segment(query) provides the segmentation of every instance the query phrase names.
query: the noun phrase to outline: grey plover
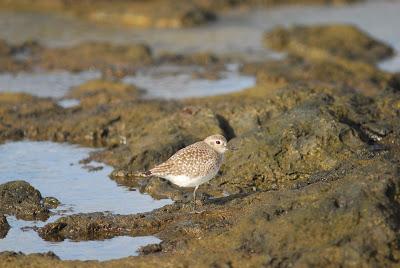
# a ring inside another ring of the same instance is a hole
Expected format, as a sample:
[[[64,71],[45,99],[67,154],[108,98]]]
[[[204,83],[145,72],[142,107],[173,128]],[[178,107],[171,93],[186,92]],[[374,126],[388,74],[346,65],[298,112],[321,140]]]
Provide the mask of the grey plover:
[[[212,135],[203,140],[190,145],[178,151],[167,160],[164,162],[154,167],[146,172],[139,174],[146,177],[153,176],[163,178],[180,187],[194,187],[193,195],[194,205],[194,210],[196,210],[196,191],[200,185],[212,179],[218,172],[223,161],[224,153],[228,150],[227,141],[223,135]]]

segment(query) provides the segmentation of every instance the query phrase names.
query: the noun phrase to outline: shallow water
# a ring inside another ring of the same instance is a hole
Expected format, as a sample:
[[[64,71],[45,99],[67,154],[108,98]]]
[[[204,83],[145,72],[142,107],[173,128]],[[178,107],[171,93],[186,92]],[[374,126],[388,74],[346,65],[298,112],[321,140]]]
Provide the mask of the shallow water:
[[[33,73],[21,72],[16,74],[6,73],[0,73],[0,92],[22,92],[41,97],[46,97],[59,98],[65,95],[71,87],[77,86],[89,80],[100,78],[101,74],[97,71],[86,71],[78,73],[73,73],[65,71],[56,71],[52,72],[37,72]]]
[[[238,73],[238,64],[231,64],[227,69],[227,70],[220,73],[220,78],[213,80],[198,78],[193,78],[191,71],[197,68],[198,72],[202,70],[202,68],[194,66],[190,67],[184,66],[163,66],[151,68],[141,71],[133,76],[128,76],[123,79],[123,82],[135,85],[146,90],[145,98],[183,99],[183,98],[208,96],[215,95],[224,94],[241,90],[255,85],[256,81],[255,77],[242,75]]]
[[[136,237],[122,236],[100,241],[85,241],[75,242],[70,240],[66,240],[62,242],[50,242],[42,240],[37,234],[36,232],[29,230],[23,232],[20,228],[32,225],[43,225],[43,223],[38,224],[34,222],[30,223],[21,220],[17,220],[13,217],[8,217],[8,223],[12,226],[6,238],[0,241],[0,250],[10,250],[18,252],[23,252],[27,254],[32,253],[53,251],[59,258],[67,260],[97,260],[101,261],[120,258],[130,256],[137,255],[136,251],[139,247],[154,243],[158,243],[162,241],[156,237],[150,236]]]
[[[357,25],[373,36],[390,44],[399,52],[400,48],[400,18],[399,14],[400,6],[400,1],[369,1],[352,5],[334,6],[292,6],[244,11],[233,11],[221,16],[219,20],[215,23],[196,28],[182,29],[127,29],[122,27],[102,26],[65,16],[51,14],[0,12],[0,37],[13,42],[20,42],[32,39],[38,40],[50,46],[66,46],[88,40],[109,41],[120,43],[147,42],[155,52],[168,51],[183,53],[206,51],[223,54],[240,54],[246,58],[254,60],[271,57],[277,54],[264,48],[262,44],[262,37],[264,32],[278,25],[308,24],[323,23],[351,23]],[[393,71],[400,71],[400,55],[396,55],[396,59],[382,63],[381,68]]]
[[[72,145],[49,142],[20,141],[7,143],[0,146],[0,183],[23,179],[39,190],[43,196],[54,196],[63,204],[54,211],[55,215],[46,221],[50,223],[62,215],[84,212],[109,212],[121,214],[128,214],[149,211],[171,203],[171,200],[154,200],[149,196],[118,185],[108,177],[113,168],[99,163],[89,163],[94,166],[102,166],[101,170],[90,172],[78,162],[95,149],[84,148]],[[7,217],[12,228],[4,239],[0,239],[0,251],[15,250],[27,253],[52,251],[64,259],[106,259],[117,258],[134,255],[139,246],[160,242],[156,237],[118,237],[110,240],[83,242],[77,242],[65,241],[56,243],[44,241],[32,230],[22,231],[20,227],[31,226],[43,226],[45,222],[32,222],[17,220],[13,217]]]
[[[128,76],[123,79],[123,82],[135,85],[145,90],[145,98],[155,98],[178,99],[190,97],[198,97],[222,94],[238,91],[256,85],[255,77],[242,75],[238,72],[238,68],[237,64],[231,64],[227,71],[221,72],[221,78],[216,80],[198,79],[192,77],[192,71],[202,71],[202,68],[198,66],[160,66],[143,69],[133,76]],[[15,75],[7,73],[0,75],[0,92],[25,92],[36,96],[43,97],[61,98],[73,87],[81,84],[89,80],[100,78],[100,72],[94,71],[88,71],[77,73],[72,73],[65,71],[54,71],[56,72],[29,73],[23,72]],[[59,99],[58,104],[65,108],[70,108],[79,104],[79,100],[71,99]]]
[[[76,99],[62,99],[58,101],[57,104],[64,108],[69,108],[77,106],[80,104],[80,101]]]

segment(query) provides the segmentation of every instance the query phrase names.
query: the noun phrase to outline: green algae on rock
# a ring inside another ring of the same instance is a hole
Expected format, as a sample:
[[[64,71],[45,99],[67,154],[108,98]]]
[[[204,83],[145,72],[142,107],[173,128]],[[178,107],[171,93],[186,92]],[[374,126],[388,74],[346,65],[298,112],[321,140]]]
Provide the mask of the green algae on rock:
[[[253,64],[246,64],[242,70],[246,73],[256,74],[260,84],[275,84],[279,81],[281,85],[295,83],[301,81],[305,83],[322,81],[335,84],[339,83],[343,85],[372,96],[389,87],[393,87],[394,75],[379,70],[375,65],[381,60],[393,55],[393,49],[381,42],[369,36],[354,26],[341,24],[338,25],[296,26],[291,28],[277,28],[265,34],[265,41],[266,45],[279,51],[284,51],[289,53],[287,59]]]
[[[119,0],[111,2],[102,0],[98,1],[89,0],[71,3],[67,1],[58,0],[50,1],[33,1],[18,0],[13,2],[5,1],[0,1],[0,9],[48,12],[62,13],[95,22],[100,23],[118,25],[129,27],[173,28],[190,27],[206,23],[215,19],[215,14],[211,11],[201,7],[193,1],[154,0],[150,1],[131,1]]]
[[[125,66],[137,64],[145,64],[151,62],[151,52],[149,47],[143,44],[121,45],[114,45],[107,43],[87,42],[68,48],[48,48],[43,50],[39,55],[40,61],[39,66],[40,66],[46,69],[65,69],[75,71],[85,70],[90,68],[103,69],[113,65],[122,67]]]
[[[15,72],[23,70],[30,71],[39,67],[48,70],[56,70],[83,71],[94,68],[107,73],[111,72],[117,76],[121,73],[127,72],[134,73],[134,67],[146,65],[152,62],[152,54],[151,50],[147,45],[139,43],[138,44],[118,45],[105,42],[85,42],[69,47],[55,48],[45,47],[34,41],[30,41],[19,44],[9,44],[0,38],[0,71],[11,72]],[[18,58],[18,54],[24,54],[23,58]]]
[[[336,180],[319,180],[305,187],[280,191],[259,192],[234,198],[222,198],[204,205],[206,211],[201,216],[187,213],[191,210],[175,204],[167,207],[164,213],[158,211],[135,217],[93,214],[69,216],[61,219],[53,225],[49,224],[40,231],[55,237],[60,234],[62,238],[85,239],[113,231],[114,235],[141,232],[158,232],[164,240],[157,254],[128,258],[101,263],[106,266],[120,265],[134,261],[138,267],[152,267],[161,262],[165,265],[172,266],[179,264],[195,265],[200,262],[205,266],[228,263],[234,266],[241,266],[246,264],[278,266],[283,265],[315,266],[362,264],[366,265],[381,264],[394,268],[399,255],[395,245],[397,224],[396,219],[399,209],[398,203],[393,199],[398,193],[396,168],[382,156],[375,154],[372,158],[359,161],[356,168],[347,169],[339,173]],[[61,262],[56,261],[47,261],[40,256],[36,261],[43,260],[47,266]],[[24,262],[33,257],[27,256],[13,260]],[[383,175],[376,167],[386,171]],[[62,262],[67,267],[73,263]],[[210,248],[210,244],[221,245]],[[93,266],[101,264],[91,262]]]
[[[354,60],[364,61],[370,63],[376,63],[395,54],[393,49],[387,45],[373,38],[352,25],[339,24],[337,25],[296,26],[289,28],[284,28],[278,27],[269,32],[265,36],[265,42],[267,46],[280,51],[286,51],[292,54],[306,57],[313,54],[326,54],[332,57],[337,57]]]
[[[48,207],[43,204],[43,199],[39,191],[37,190],[28,183],[24,181],[14,181],[6,183],[0,185],[0,209],[1,213],[5,214],[14,215],[19,219],[28,220],[46,220],[50,216],[50,212],[48,209]]]
[[[68,98],[78,99],[81,103],[79,105],[87,107],[107,104],[111,104],[120,102],[125,101],[129,99],[133,100],[137,100],[141,94],[140,90],[135,87],[131,85],[123,84],[123,83],[104,80],[91,80],[74,88],[70,90],[70,92],[65,96]]]

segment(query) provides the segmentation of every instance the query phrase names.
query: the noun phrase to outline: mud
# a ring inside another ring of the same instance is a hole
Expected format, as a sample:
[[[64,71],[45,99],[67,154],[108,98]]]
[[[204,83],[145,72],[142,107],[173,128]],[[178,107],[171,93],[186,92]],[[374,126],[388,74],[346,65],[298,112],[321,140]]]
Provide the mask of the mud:
[[[45,220],[50,217],[50,213],[49,208],[54,208],[58,206],[60,202],[54,198],[43,198],[38,190],[37,190],[28,183],[24,181],[12,181],[0,185],[0,191],[1,195],[0,204],[0,210],[2,214],[15,215],[17,219],[30,220]],[[3,225],[8,225],[6,220]]]
[[[301,28],[296,33],[285,35],[285,43],[298,42],[311,52],[315,49],[323,52],[299,54],[287,47],[283,48],[290,54],[288,59],[245,64],[242,72],[257,74],[257,85],[251,89],[227,95],[177,101],[142,100],[138,90],[118,82],[102,80],[92,81],[73,90],[70,97],[79,99],[82,103],[74,108],[64,109],[50,99],[37,98],[22,94],[0,94],[0,140],[26,138],[37,140],[65,141],[93,146],[105,146],[103,150],[93,153],[86,161],[95,160],[112,165],[115,169],[110,176],[120,184],[135,187],[158,198],[169,196],[178,201],[173,204],[147,213],[128,215],[97,213],[77,214],[64,217],[39,229],[40,236],[48,241],[102,239],[125,235],[155,235],[164,241],[159,244],[147,246],[141,250],[141,256],[103,262],[89,262],[61,261],[51,256],[4,253],[0,255],[0,266],[6,264],[48,267],[53,266],[105,266],[114,267],[134,264],[139,267],[213,266],[218,267],[269,266],[273,267],[378,266],[397,267],[400,260],[398,237],[400,208],[399,203],[400,97],[398,89],[398,75],[386,73],[377,69],[375,65],[378,59],[387,56],[383,45],[353,28],[339,28],[349,32],[352,47],[335,46],[335,51],[329,44],[331,39],[337,40],[335,25],[330,28],[318,28],[324,37],[322,44],[313,44],[315,30]],[[239,150],[227,153],[225,162],[218,177],[199,188],[199,214],[192,213],[191,189],[180,189],[158,178],[142,179],[132,175],[137,171],[142,171],[166,159],[175,151],[210,134],[221,133]],[[372,44],[374,53],[366,53],[365,42]]]

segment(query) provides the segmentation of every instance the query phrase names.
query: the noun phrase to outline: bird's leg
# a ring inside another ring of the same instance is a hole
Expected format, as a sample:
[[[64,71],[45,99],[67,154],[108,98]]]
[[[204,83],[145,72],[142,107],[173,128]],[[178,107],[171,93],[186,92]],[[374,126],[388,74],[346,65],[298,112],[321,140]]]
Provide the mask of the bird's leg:
[[[196,190],[197,190],[199,186],[196,186],[193,193],[194,207],[194,211],[196,211]]]

